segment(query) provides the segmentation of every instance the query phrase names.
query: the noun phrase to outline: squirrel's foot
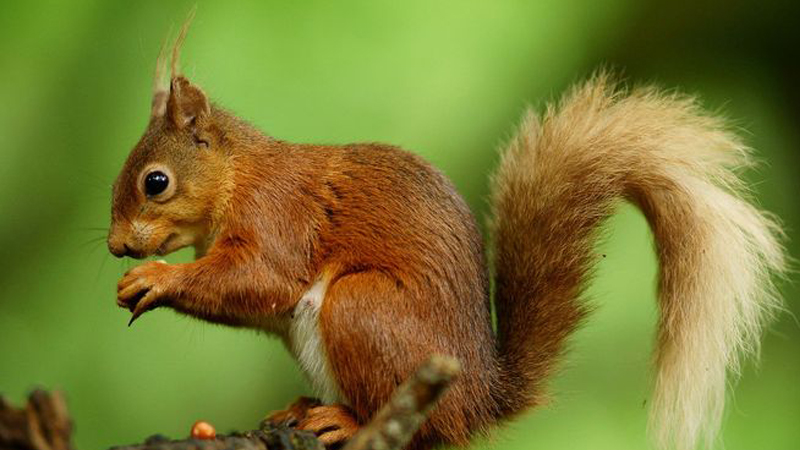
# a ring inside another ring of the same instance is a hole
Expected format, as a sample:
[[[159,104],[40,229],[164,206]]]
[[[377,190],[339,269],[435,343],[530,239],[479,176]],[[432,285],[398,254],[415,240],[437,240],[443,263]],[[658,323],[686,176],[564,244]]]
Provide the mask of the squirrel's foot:
[[[359,425],[350,409],[343,405],[329,405],[314,407],[307,410],[305,418],[301,420],[297,426],[298,429],[310,431],[316,434],[319,440],[327,447],[343,443],[351,438],[359,429]]]
[[[283,426],[296,427],[302,420],[306,418],[308,411],[313,408],[322,406],[321,400],[309,397],[299,397],[296,401],[289,405],[286,409],[270,413],[263,421],[278,426]]]

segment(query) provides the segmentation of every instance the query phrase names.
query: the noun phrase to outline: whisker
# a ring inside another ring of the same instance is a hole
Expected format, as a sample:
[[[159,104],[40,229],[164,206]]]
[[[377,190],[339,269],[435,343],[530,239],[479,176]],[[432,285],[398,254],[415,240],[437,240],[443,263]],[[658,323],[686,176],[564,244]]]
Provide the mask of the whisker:
[[[88,240],[80,244],[79,243],[78,249],[82,249],[91,244],[94,244],[99,245],[100,243],[101,242],[106,240],[106,236],[100,236]],[[92,250],[96,250],[96,246],[92,248],[94,249]]]
[[[102,258],[101,263],[96,275],[94,283],[96,285],[98,284],[104,268],[105,264],[108,259],[109,255],[108,253],[104,253],[104,257]]]
[[[92,254],[105,242],[101,241],[97,241],[90,251],[90,254]],[[108,254],[104,252],[106,255]]]
[[[72,181],[78,181],[84,184],[92,186],[96,188],[101,188],[105,190],[109,190],[112,186],[112,182],[107,178],[101,177],[95,172],[80,168],[76,170],[76,174],[80,176],[72,177]]]

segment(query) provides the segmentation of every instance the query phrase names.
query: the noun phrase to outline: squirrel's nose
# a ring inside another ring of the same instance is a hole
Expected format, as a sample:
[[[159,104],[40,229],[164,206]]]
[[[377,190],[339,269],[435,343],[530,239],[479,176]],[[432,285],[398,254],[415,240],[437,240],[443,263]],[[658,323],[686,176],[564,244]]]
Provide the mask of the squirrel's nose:
[[[108,242],[108,246],[110,253],[119,258],[130,255],[130,249],[125,242],[117,242],[113,240],[109,239]]]
[[[140,250],[133,247],[128,246],[127,243],[122,243],[112,244],[112,242],[109,242],[109,250],[115,257],[121,258],[127,256],[136,259],[141,259],[147,256],[147,254]]]

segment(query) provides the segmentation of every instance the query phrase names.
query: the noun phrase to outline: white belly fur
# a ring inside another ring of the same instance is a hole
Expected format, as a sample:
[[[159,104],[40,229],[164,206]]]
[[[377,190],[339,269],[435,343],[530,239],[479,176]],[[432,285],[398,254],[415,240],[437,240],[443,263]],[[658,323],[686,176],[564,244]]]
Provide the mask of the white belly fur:
[[[344,402],[336,381],[333,376],[322,339],[319,323],[319,315],[327,288],[327,280],[319,280],[305,293],[295,308],[289,330],[289,342],[291,351],[309,380],[316,396],[327,404]]]

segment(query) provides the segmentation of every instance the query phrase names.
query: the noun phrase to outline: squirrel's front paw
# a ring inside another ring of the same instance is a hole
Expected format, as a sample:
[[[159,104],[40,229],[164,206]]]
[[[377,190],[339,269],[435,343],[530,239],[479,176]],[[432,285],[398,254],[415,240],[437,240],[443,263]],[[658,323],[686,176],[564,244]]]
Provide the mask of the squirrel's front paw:
[[[132,314],[129,325],[145,312],[167,304],[169,300],[167,286],[172,277],[176,267],[161,261],[145,263],[130,270],[119,280],[117,288],[117,304],[121,307],[131,310]]]

